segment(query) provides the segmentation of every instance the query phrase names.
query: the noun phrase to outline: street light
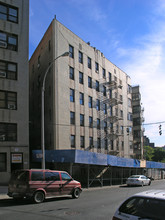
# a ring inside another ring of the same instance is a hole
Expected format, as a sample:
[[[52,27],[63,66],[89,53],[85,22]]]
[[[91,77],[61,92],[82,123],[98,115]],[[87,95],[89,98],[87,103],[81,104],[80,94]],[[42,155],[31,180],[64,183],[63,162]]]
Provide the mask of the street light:
[[[42,86],[41,95],[41,141],[42,157],[42,169],[45,169],[45,136],[44,121],[44,104],[45,88],[45,81],[48,73],[51,67],[56,60],[61,57],[69,56],[69,52],[66,52],[61,55],[52,60],[47,69],[44,75]]]

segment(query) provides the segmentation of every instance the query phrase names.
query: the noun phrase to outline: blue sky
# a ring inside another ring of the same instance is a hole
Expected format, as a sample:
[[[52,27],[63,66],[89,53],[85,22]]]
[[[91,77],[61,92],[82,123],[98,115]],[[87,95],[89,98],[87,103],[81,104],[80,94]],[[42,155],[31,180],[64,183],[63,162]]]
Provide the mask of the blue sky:
[[[165,121],[165,0],[30,0],[30,9],[29,46],[29,58],[31,56],[42,37],[55,15],[59,21],[82,39],[98,49],[104,54],[106,58],[119,67],[131,77],[132,85],[140,85],[142,97],[142,104],[145,110],[144,112],[145,124]],[[163,134],[159,137],[159,124],[145,126],[145,134],[149,137],[151,142],[155,142],[156,147],[165,145],[165,124],[162,122],[162,130]]]

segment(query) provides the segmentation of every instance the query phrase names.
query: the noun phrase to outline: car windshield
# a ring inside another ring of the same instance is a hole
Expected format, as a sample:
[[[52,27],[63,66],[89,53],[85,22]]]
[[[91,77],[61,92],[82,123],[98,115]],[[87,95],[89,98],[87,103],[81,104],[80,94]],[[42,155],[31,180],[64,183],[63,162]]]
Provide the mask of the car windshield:
[[[146,218],[160,220],[164,220],[165,212],[165,200],[156,199],[139,197],[132,197],[122,204],[120,208],[119,209],[120,212],[128,214],[142,218]]]

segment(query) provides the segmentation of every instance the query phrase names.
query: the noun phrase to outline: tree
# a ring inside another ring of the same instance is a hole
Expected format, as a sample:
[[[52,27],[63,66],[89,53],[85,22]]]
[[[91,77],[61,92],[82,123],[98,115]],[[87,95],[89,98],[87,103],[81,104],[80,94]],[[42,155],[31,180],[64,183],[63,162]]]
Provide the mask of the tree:
[[[144,155],[146,160],[151,161],[152,161],[152,159],[154,155],[154,149],[152,147],[148,146],[144,146]]]
[[[164,150],[161,148],[155,148],[154,153],[154,157],[153,155],[152,160],[158,162],[163,162],[161,161],[165,160],[165,150]]]

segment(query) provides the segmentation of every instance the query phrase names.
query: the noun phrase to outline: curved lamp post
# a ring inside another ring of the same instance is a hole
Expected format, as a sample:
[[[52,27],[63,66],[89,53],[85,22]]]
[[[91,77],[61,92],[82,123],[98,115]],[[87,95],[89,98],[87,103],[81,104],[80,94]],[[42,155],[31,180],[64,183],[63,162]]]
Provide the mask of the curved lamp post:
[[[45,88],[45,83],[47,75],[51,67],[56,60],[61,57],[69,56],[69,52],[66,52],[52,60],[47,69],[44,75],[42,86],[41,95],[41,141],[42,157],[42,169],[45,169],[45,135],[44,120],[45,120],[44,115],[44,104]]]

